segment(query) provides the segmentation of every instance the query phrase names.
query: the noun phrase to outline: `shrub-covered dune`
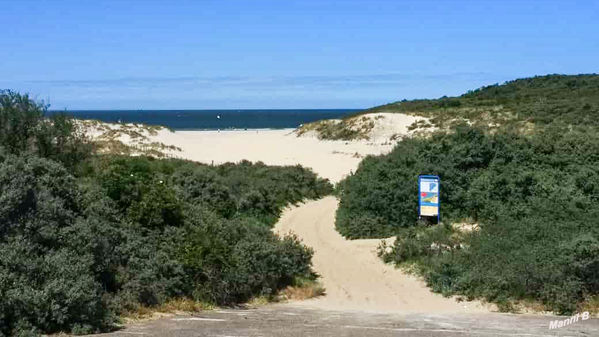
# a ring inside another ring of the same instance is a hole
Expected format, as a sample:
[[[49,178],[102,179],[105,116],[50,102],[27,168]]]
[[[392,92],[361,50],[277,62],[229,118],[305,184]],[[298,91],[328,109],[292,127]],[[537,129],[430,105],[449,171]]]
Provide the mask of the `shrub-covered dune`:
[[[246,301],[254,296],[275,294],[281,288],[316,277],[311,269],[311,251],[292,236],[281,238],[272,233],[271,228],[285,205],[307,198],[318,198],[331,192],[331,185],[303,167],[274,167],[246,162],[213,166],[178,160],[164,160],[141,156],[94,155],[93,147],[84,134],[77,132],[76,124],[66,116],[44,117],[45,107],[20,94],[4,90],[0,95],[0,256],[0,336],[63,332],[86,333],[102,331],[112,328],[122,314],[142,306],[158,306],[170,300],[183,298],[216,304],[228,304]]]
[[[443,97],[436,99],[403,100],[367,109],[339,120],[325,120],[306,124],[297,130],[298,135],[314,133],[321,139],[342,140],[367,139],[371,138],[373,129],[385,124],[378,120],[382,115],[399,114],[405,120],[413,119],[406,132],[401,125],[401,120],[395,121],[397,136],[387,139],[391,141],[415,134],[427,134],[434,130],[443,130],[448,131],[451,127],[465,122],[471,125],[492,129],[501,129],[510,128],[523,133],[531,133],[537,128],[550,124],[599,126],[599,75],[593,74],[584,75],[549,75],[513,80],[500,85],[496,84],[483,87],[456,97]]]
[[[510,127],[525,129],[535,126],[557,123],[565,125],[586,125],[599,126],[599,74],[584,74],[582,75],[549,75],[518,79],[500,84],[494,84],[470,91],[458,97],[443,97],[436,99],[404,100],[364,110],[360,114],[379,112],[388,112],[403,113],[426,117],[437,127],[446,128],[457,122],[467,121],[472,124],[483,126]]]
[[[477,90],[456,99],[456,106],[495,104],[499,102],[518,118],[516,122],[532,123],[531,129],[514,128],[512,122],[499,126],[456,124],[429,137],[402,140],[389,155],[377,157],[367,157],[356,172],[339,184],[340,203],[336,223],[338,229],[344,236],[352,238],[399,236],[395,245],[383,255],[383,259],[403,265],[409,264],[422,274],[433,290],[447,294],[458,294],[470,298],[483,298],[497,303],[507,311],[520,302],[541,303],[546,308],[563,314],[594,305],[599,295],[599,135],[596,116],[599,109],[599,84],[597,75],[579,76],[551,76],[518,80]],[[427,226],[417,222],[417,177],[421,174],[438,174],[441,178],[441,198],[443,225]],[[453,109],[437,106],[446,99],[431,101],[402,102],[401,109],[424,106],[433,120],[447,118],[441,114]]]

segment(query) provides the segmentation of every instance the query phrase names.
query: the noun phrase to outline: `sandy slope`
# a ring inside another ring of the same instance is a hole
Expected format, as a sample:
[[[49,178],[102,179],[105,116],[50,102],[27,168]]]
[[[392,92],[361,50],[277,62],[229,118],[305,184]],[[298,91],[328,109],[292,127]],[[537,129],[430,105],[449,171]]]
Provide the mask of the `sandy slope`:
[[[352,171],[355,171],[360,161],[367,155],[377,155],[389,152],[394,145],[390,143],[381,144],[367,141],[321,141],[314,137],[298,137],[293,133],[293,129],[267,130],[200,131],[180,131],[172,132],[166,129],[162,129],[155,135],[144,134],[147,138],[144,143],[158,142],[163,144],[177,146],[181,151],[168,151],[169,155],[198,162],[219,164],[227,162],[237,162],[242,160],[261,161],[270,165],[300,165],[310,168],[322,177],[329,179],[333,182],[337,182]],[[127,144],[132,143],[128,135],[123,135],[118,139]],[[97,132],[91,135],[97,136],[102,133]]]
[[[175,146],[182,151],[164,151],[172,156],[207,163],[221,164],[227,162],[237,162],[242,160],[261,161],[270,165],[300,165],[310,168],[319,175],[336,183],[356,168],[363,157],[369,155],[378,155],[390,152],[397,140],[391,142],[389,138],[395,135],[405,136],[410,134],[408,128],[417,118],[401,114],[390,114],[378,113],[359,117],[374,121],[375,125],[369,135],[372,140],[338,141],[328,141],[320,140],[314,135],[307,135],[299,137],[294,133],[295,129],[265,130],[192,131],[170,131],[166,128],[157,130],[154,135],[133,124],[122,125],[102,123],[88,127],[89,134],[98,140],[105,132],[124,127],[144,136],[133,140],[126,132],[116,138],[126,144],[135,145],[158,143]]]
[[[182,149],[181,156],[187,159],[209,163],[223,163],[228,161],[235,162],[242,160],[259,161],[272,165],[294,165],[299,164],[312,169],[321,176],[336,182],[356,168],[364,155],[386,153],[392,149],[392,145],[373,144],[363,141],[346,142],[342,141],[321,141],[315,138],[301,138],[292,133],[293,129],[286,129],[282,130],[214,131],[178,131],[170,135],[170,138],[163,138],[165,143],[173,143]]]
[[[359,132],[368,139],[370,143],[380,144],[388,142],[394,142],[402,137],[414,135],[418,130],[409,128],[416,122],[420,122],[429,123],[429,119],[424,117],[420,117],[399,113],[394,113],[381,112],[377,113],[371,113],[358,115],[344,120],[338,119],[332,119],[306,124],[295,131],[302,137],[318,137],[318,132],[311,128],[317,125],[324,122],[328,124],[342,124],[345,128]],[[427,130],[432,132],[432,128]]]
[[[429,313],[462,313],[489,312],[488,308],[477,302],[458,302],[430,292],[423,282],[415,277],[406,274],[389,265],[384,264],[376,255],[376,248],[381,240],[345,240],[334,228],[334,218],[338,203],[336,197],[327,197],[320,200],[310,202],[286,210],[274,229],[279,233],[285,234],[291,231],[298,235],[306,244],[315,250],[313,261],[315,270],[322,276],[322,281],[326,289],[326,296],[319,298],[297,303],[297,305],[308,306],[324,309],[374,311],[412,313],[424,312]]]

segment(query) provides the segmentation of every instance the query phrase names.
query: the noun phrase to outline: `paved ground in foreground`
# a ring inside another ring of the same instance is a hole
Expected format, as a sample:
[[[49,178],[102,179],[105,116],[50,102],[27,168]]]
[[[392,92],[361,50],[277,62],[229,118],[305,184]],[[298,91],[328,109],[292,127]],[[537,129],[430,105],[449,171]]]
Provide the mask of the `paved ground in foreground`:
[[[123,329],[103,336],[123,337],[135,335],[142,336],[179,336],[183,337],[202,336],[271,336],[275,337],[310,336],[425,336],[526,336],[530,337],[543,336],[599,336],[599,319],[591,319],[573,324],[565,328],[549,330],[549,322],[559,317],[500,314],[393,314],[384,313],[333,311],[300,307],[288,304],[267,306],[256,309],[233,309],[209,311],[191,316],[176,316],[134,324]]]
[[[187,337],[210,336],[220,337],[245,336],[283,337],[304,336],[442,336],[446,337],[459,336],[521,336],[526,337],[549,336],[599,336],[599,319],[581,321],[560,329],[549,330],[549,322],[563,317],[532,315],[515,315],[494,313],[473,303],[459,303],[432,293],[423,283],[382,262],[376,255],[377,240],[344,240],[334,229],[334,215],[338,202],[330,196],[321,200],[309,202],[287,210],[277,225],[277,231],[284,232],[292,229],[310,246],[315,249],[314,264],[316,271],[321,274],[328,295],[315,299],[293,303],[269,305],[256,309],[241,310],[237,309],[208,311],[192,316],[176,316],[129,325],[125,329],[105,335],[113,337],[148,336],[174,336]]]

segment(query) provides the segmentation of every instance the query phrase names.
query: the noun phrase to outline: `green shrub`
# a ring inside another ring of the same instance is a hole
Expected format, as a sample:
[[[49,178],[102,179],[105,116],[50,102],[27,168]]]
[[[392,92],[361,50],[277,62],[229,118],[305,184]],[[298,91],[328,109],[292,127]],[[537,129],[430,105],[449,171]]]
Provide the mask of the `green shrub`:
[[[110,329],[122,312],[145,306],[158,306],[174,298],[192,298],[220,304],[229,304],[247,300],[254,296],[273,294],[300,278],[314,278],[311,268],[312,251],[303,246],[296,237],[278,238],[270,229],[286,205],[308,198],[317,198],[332,192],[331,184],[300,166],[274,167],[248,162],[211,166],[179,160],[161,160],[140,156],[92,155],[90,143],[71,118],[60,114],[46,117],[46,106],[18,93],[0,91],[0,251],[0,336],[15,335],[25,336],[61,332],[84,334]]]
[[[76,247],[80,242],[75,241],[70,229],[76,225],[82,212],[78,190],[75,180],[63,167],[51,161],[34,157],[17,157],[10,155],[3,157],[0,163],[0,183],[3,187],[0,194],[0,294],[2,301],[0,316],[0,332],[10,335],[20,330],[52,332],[69,330],[76,325],[88,332],[93,332],[109,323],[110,316],[103,303],[101,285],[95,278],[93,265],[94,261],[93,251],[79,252]]]
[[[477,128],[459,126],[450,133],[435,134],[431,138],[404,140],[387,156],[366,158],[355,174],[339,184],[340,203],[336,223],[340,232],[349,238],[398,236],[398,240],[390,253],[383,254],[384,260],[415,265],[433,290],[447,294],[460,294],[470,298],[480,297],[498,303],[503,309],[511,309],[518,300],[537,300],[556,312],[567,313],[574,311],[584,298],[598,294],[597,281],[599,266],[596,256],[599,231],[595,225],[599,211],[596,168],[599,163],[599,135],[588,128],[564,129],[550,126],[528,137],[506,131],[490,134]],[[418,174],[438,174],[441,178],[441,210],[444,223],[469,221],[479,223],[480,229],[468,234],[457,235],[447,226],[441,225],[430,228],[415,226],[417,217],[417,178]]]
[[[435,174],[441,176],[443,188],[441,199],[443,205],[444,217],[461,218],[476,215],[472,209],[464,208],[463,205],[471,202],[468,197],[468,187],[474,178],[493,158],[493,145],[483,131],[460,126],[451,134],[437,134],[430,139],[405,139],[387,156],[365,158],[354,175],[347,178],[339,186],[340,204],[335,225],[341,234],[350,238],[391,236],[398,228],[412,226],[417,218],[417,177],[421,174]]]
[[[0,333],[8,334],[67,332],[90,333],[108,329],[120,313],[141,306],[158,306],[173,298],[187,297],[219,304],[229,304],[245,301],[254,296],[271,295],[291,284],[295,278],[314,278],[311,268],[312,252],[293,237],[278,238],[269,229],[287,203],[318,196],[331,190],[331,185],[301,167],[268,167],[262,164],[245,163],[216,167],[175,160],[156,160],[151,158],[107,156],[90,158],[86,168],[77,170],[79,177],[74,177],[59,163],[34,156],[16,156],[0,152],[0,246],[0,294],[3,300],[0,306]]]
[[[47,117],[47,110],[48,106],[33,100],[27,95],[23,95],[9,90],[0,90],[0,147],[10,154],[33,153],[45,158],[49,158],[58,161],[71,168],[90,155],[92,151],[92,144],[82,131],[71,118],[64,114],[57,114]]]
[[[310,269],[312,252],[293,237],[287,237],[280,240],[266,227],[249,219],[236,219],[232,221],[218,221],[214,216],[201,211],[194,211],[195,216],[188,225],[190,229],[180,252],[182,261],[194,281],[195,287],[193,294],[196,299],[221,304],[228,304],[247,300],[256,295],[270,295],[292,283],[294,277],[306,277],[311,275]]]
[[[563,75],[554,74],[513,80],[504,83],[486,86],[468,92],[458,97],[443,97],[435,99],[404,100],[364,110],[358,114],[378,112],[394,112],[412,114],[430,118],[432,123],[439,127],[446,128],[450,126],[453,121],[467,119],[474,125],[486,126],[496,125],[527,129],[533,124],[534,129],[541,129],[549,125],[595,127],[599,126],[599,74]]]

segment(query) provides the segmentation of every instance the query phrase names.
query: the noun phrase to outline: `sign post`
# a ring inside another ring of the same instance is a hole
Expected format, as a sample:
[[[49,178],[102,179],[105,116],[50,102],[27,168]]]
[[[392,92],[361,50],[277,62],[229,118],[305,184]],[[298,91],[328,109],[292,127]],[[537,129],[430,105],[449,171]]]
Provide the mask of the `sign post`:
[[[438,223],[440,223],[440,180],[439,176],[433,175],[421,175],[418,177],[419,195],[419,218],[426,217],[436,217]]]

